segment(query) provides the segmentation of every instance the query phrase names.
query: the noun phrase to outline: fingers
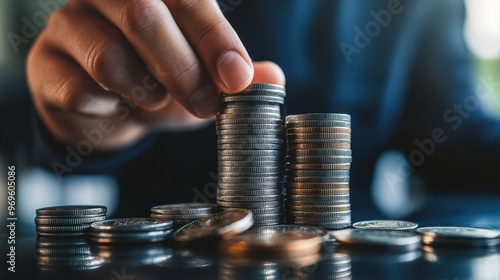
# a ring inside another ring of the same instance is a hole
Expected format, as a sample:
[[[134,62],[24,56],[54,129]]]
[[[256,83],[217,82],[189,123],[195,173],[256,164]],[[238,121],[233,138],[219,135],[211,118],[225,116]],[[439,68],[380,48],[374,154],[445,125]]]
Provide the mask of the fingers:
[[[176,100],[192,113],[200,117],[208,117],[214,115],[219,109],[219,95],[198,56],[184,36],[166,5],[159,0],[112,1],[88,0],[89,4],[117,27],[118,27],[140,57],[150,68],[161,83]]]
[[[276,84],[284,86],[286,82],[285,76],[282,70],[276,63],[268,61],[264,61],[262,62],[254,62],[254,76],[252,82],[255,83],[267,83]]]
[[[166,90],[147,73],[145,65],[135,53],[132,48],[119,30],[97,15],[82,11],[74,11],[68,8],[66,11],[57,13],[52,17],[46,33],[46,40],[52,48],[57,49],[73,58],[93,80],[104,88],[119,94],[129,101],[146,109],[153,110],[163,107],[167,100]]]
[[[210,0],[163,0],[171,12],[177,24],[190,44],[199,56],[210,76],[217,86],[224,92],[235,93],[240,91],[247,87],[251,81],[253,74],[252,64],[249,56],[235,31],[234,31],[221,12],[216,1]]]

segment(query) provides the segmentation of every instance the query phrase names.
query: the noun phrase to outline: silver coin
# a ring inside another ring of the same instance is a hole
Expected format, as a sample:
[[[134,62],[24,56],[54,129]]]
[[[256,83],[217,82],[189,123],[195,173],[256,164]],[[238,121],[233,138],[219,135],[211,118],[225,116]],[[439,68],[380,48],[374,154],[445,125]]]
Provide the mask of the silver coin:
[[[349,170],[351,165],[349,164],[351,163],[337,164],[320,164],[322,163],[316,164],[297,164],[287,163],[286,166],[287,169],[298,170]]]
[[[354,228],[363,229],[371,229],[392,230],[412,230],[417,228],[418,224],[412,222],[393,220],[370,220],[368,221],[363,221],[354,223],[353,226]]]
[[[263,114],[261,113],[267,114],[265,113],[276,114],[280,114],[280,110],[279,106],[271,106],[249,107],[236,106],[230,107],[224,106],[221,110],[222,115],[223,114],[233,114],[256,113]],[[227,104],[231,104],[233,103],[229,103]]]
[[[346,133],[350,134],[351,132],[351,128],[347,127],[297,127],[293,128],[289,128],[285,131],[290,134],[297,133]]]
[[[279,181],[278,182],[266,183],[224,183],[222,182],[218,184],[218,189],[223,190],[260,190],[271,189],[280,188],[281,184]]]
[[[305,121],[287,122],[286,123],[286,128],[305,127],[351,127],[351,122],[345,121],[324,120],[309,120]]]
[[[177,215],[198,214],[213,214],[216,210],[216,205],[208,203],[181,203],[179,204],[172,204],[160,205],[152,207],[151,210],[152,213],[165,214]]]
[[[286,194],[285,197],[288,200],[296,201],[294,200],[303,201],[328,201],[334,203],[338,201],[349,201],[349,194],[341,195],[304,195]]]
[[[57,238],[43,237],[39,236],[36,240],[36,246],[38,247],[51,248],[60,248],[71,247],[88,246],[89,244],[86,238],[69,238],[65,239]]]
[[[266,139],[273,140],[279,139],[282,140],[282,139],[281,135],[240,135],[237,134],[233,135],[218,135],[218,140],[230,140],[228,139],[235,140],[233,139],[240,140],[248,139],[251,141],[262,139]]]
[[[278,220],[283,219],[283,214],[281,213],[275,213],[273,214],[254,214],[254,221],[256,222],[264,220]]]
[[[128,233],[131,232],[154,231],[159,231],[166,230],[172,227],[172,221],[164,220],[161,221],[156,219],[148,218],[123,218],[119,219],[114,219],[108,220],[92,223],[91,227],[94,232],[124,232]]]
[[[42,256],[38,255],[37,258],[37,262],[39,265],[58,266],[64,267],[73,266],[92,266],[97,264],[101,264],[105,261],[101,258],[96,256],[90,255],[78,255],[56,256]]]
[[[273,138],[245,138],[241,138],[223,139],[219,139],[217,140],[217,144],[281,144],[283,143],[283,139],[277,137]]]
[[[351,163],[352,161],[352,157],[350,156],[331,156],[327,157],[323,156],[323,157],[318,156],[296,157],[291,157],[287,156],[286,161],[290,163],[332,163],[336,164],[343,163]]]
[[[280,144],[218,144],[217,146],[219,150],[276,150],[280,151],[281,150],[283,146]]]
[[[290,148],[287,152],[288,157],[289,156],[351,156],[352,154],[351,150],[349,149],[318,149],[300,150],[296,149],[294,150],[290,150]]]
[[[290,133],[287,129],[286,137],[291,140],[298,139],[333,139],[346,140],[350,140],[351,138],[351,134],[347,133]]]
[[[350,210],[350,204],[336,205],[294,205],[286,204],[286,211],[295,211],[316,212],[337,212],[346,211]]]
[[[238,108],[254,108],[256,109],[260,108],[281,109],[281,105],[273,103],[261,102],[230,102],[228,103],[222,103],[221,110],[223,111],[227,109]]]
[[[275,201],[266,201],[248,202],[244,202],[236,201],[238,202],[230,201],[224,201],[218,200],[217,202],[219,206],[233,208],[255,209],[262,208],[278,207],[282,206],[282,202],[277,200]]]
[[[246,162],[253,161],[260,161],[269,162],[267,161],[281,162],[282,159],[280,155],[274,156],[268,156],[248,155],[244,155],[238,156],[240,155],[236,155],[232,156],[218,156],[218,158],[219,162],[228,161],[242,161]]]
[[[350,218],[351,219],[350,215],[344,215],[340,217],[312,217],[294,216],[293,213],[286,213],[286,221],[292,223],[296,223],[296,222],[301,224],[304,223],[314,224],[329,223],[343,223],[350,222]]]
[[[291,205],[287,204],[286,206],[286,210],[289,211],[295,211],[316,212],[339,212],[348,211],[352,208],[350,204],[327,205]]]
[[[273,201],[280,200],[281,198],[281,194],[274,195],[270,195],[250,196],[236,196],[222,195],[218,194],[217,197],[218,201],[226,201],[241,202],[252,202],[269,201]]]
[[[324,222],[320,222],[300,221],[294,221],[293,224],[300,225],[306,225],[322,227],[322,228],[335,230],[336,229],[344,229],[350,227],[351,225],[350,221],[345,220],[347,221],[337,222],[330,222],[332,223]],[[288,222],[286,223],[292,223],[290,222],[286,221]]]
[[[85,232],[89,230],[90,226],[90,224],[84,224],[82,225],[63,226],[51,225],[47,226],[39,225],[36,226],[36,231],[39,232],[49,232],[47,233],[56,232]]]
[[[306,205],[311,206],[315,205],[320,206],[320,205],[325,206],[334,205],[338,205],[349,204],[350,202],[349,198],[343,199],[339,199],[335,201],[319,200],[296,200],[288,199],[285,197],[286,198],[285,202],[287,207],[289,206],[287,205]]]
[[[96,205],[66,205],[62,206],[56,206],[41,208],[36,210],[36,215],[39,217],[68,217],[66,216],[75,217],[83,217],[91,215],[102,215],[106,213],[108,209],[104,206]]]
[[[282,130],[280,129],[241,129],[239,130],[224,130],[220,131],[220,130],[215,133],[218,135],[265,135],[278,136],[282,134]]]
[[[268,167],[270,166],[258,167],[241,167],[223,166],[219,166],[218,170],[223,173],[227,172],[232,173],[275,173],[280,171],[281,170],[280,166],[274,166]]]
[[[349,170],[286,170],[286,175],[290,176],[303,177],[323,177],[321,176],[328,177],[344,177],[349,176]]]
[[[222,171],[218,173],[219,177],[218,177],[220,182],[229,182],[229,181],[234,183],[236,181],[230,181],[232,177],[233,178],[266,178],[272,180],[277,180],[281,178],[280,173],[281,172],[266,172],[268,173],[261,172],[257,173],[247,172],[240,172],[242,173],[234,172],[222,172]],[[258,182],[260,181],[251,180],[251,182]],[[244,181],[242,182],[246,182],[248,181]]]
[[[193,241],[199,239],[209,237],[240,233],[250,228],[253,224],[253,216],[251,210],[239,209],[229,209],[198,220],[194,222],[184,226],[175,232],[174,237],[175,241],[186,242]]]
[[[218,189],[217,191],[217,195],[228,196],[260,196],[273,195],[277,195],[281,194],[281,190],[277,188],[268,188],[270,189],[265,189],[251,190],[253,189],[247,190],[232,190]]]
[[[221,183],[238,184],[255,184],[264,183],[273,184],[277,184],[281,182],[281,178],[279,176],[269,177],[264,177],[260,176],[254,177],[232,177],[220,176],[220,173],[219,175],[219,182]]]
[[[315,143],[327,143],[346,144],[351,144],[351,140],[349,139],[345,139],[325,138],[303,138],[287,137],[287,142],[288,144],[292,144]]]
[[[152,231],[136,232],[92,232],[92,241],[99,243],[123,243],[156,242],[164,241],[167,237],[168,238],[173,232],[172,228],[167,230]]]
[[[242,118],[238,119],[232,119],[216,120],[216,125],[235,124],[276,124],[281,125],[283,124],[283,120],[278,118]]]
[[[420,248],[421,242],[421,238],[419,234],[410,231],[378,230],[351,229],[333,234],[335,239],[338,243],[348,246],[354,246],[366,248],[371,247],[379,247],[389,249],[406,251],[413,250]]]
[[[281,221],[273,220],[263,220],[261,221],[255,222],[253,228],[265,227],[269,226],[278,225],[282,223]]]
[[[67,218],[44,218],[36,217],[35,220],[35,224],[40,225],[79,225],[88,223],[92,223],[97,221],[101,221],[106,219],[106,217],[103,213],[103,215],[91,217]]]
[[[216,116],[216,120],[232,119],[249,118],[264,118],[269,119],[267,118],[276,119],[280,119],[282,115],[278,112],[276,113],[221,113]]]
[[[344,189],[349,188],[349,183],[345,182],[341,183],[304,183],[301,182],[297,183],[286,183],[285,186],[288,189]]]
[[[293,122],[301,121],[314,120],[328,120],[345,121],[350,122],[351,120],[351,116],[347,114],[327,113],[309,113],[307,114],[289,115],[286,117],[286,121]]]
[[[500,232],[498,231],[488,229],[465,227],[443,227],[440,226],[436,227],[428,227],[418,228],[417,232],[421,234],[423,243],[428,245],[439,244],[460,245],[480,247],[483,246],[496,246],[500,244]]]
[[[254,215],[269,214],[283,214],[283,207],[264,207],[262,208],[258,208],[250,209]],[[234,209],[231,207],[224,207],[220,206],[219,208],[222,210],[230,209]]]
[[[163,220],[171,220],[175,223],[176,221],[183,220],[193,220],[205,217],[210,215],[214,213],[206,214],[195,214],[177,215],[161,214],[151,213],[150,216],[151,218]]]
[[[271,103],[284,104],[284,99],[283,97],[273,96],[250,96],[238,95],[235,95],[231,96],[226,96],[222,97],[222,102],[267,102]]]
[[[347,195],[350,193],[349,188],[339,189],[341,188],[333,189],[300,189],[286,188],[284,193],[291,195],[309,195],[318,196],[339,195]]]
[[[281,167],[281,162],[277,161],[219,161],[218,164],[219,167]]]
[[[267,83],[251,83],[243,92],[243,93],[248,92],[255,90],[270,90],[278,92],[279,96],[281,96],[285,97],[285,87],[280,85]]]
[[[343,143],[335,142],[329,143],[325,142],[327,143],[288,143],[286,148],[290,150],[295,149],[350,149],[352,144],[348,143]]]
[[[315,212],[295,211],[287,211],[287,216],[295,217],[314,218],[342,218],[349,217],[351,216],[351,212],[352,211],[348,210],[347,211],[331,212]]]
[[[289,176],[285,176],[285,182],[288,183],[295,183],[299,182],[304,183],[334,183],[349,182],[349,176],[339,177],[305,177]]]
[[[277,150],[221,150],[223,151],[218,151],[219,156],[279,156],[282,154],[281,151]]]

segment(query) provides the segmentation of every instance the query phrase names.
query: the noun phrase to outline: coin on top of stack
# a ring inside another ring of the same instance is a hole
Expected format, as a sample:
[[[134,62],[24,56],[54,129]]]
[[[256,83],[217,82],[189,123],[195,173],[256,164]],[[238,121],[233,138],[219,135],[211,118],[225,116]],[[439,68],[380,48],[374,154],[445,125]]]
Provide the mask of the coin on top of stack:
[[[53,237],[73,237],[86,236],[89,232],[90,226],[93,222],[105,220],[107,209],[105,206],[93,205],[66,205],[62,206],[56,206],[41,208],[36,210],[36,216],[35,221],[37,234],[40,236]]]
[[[96,222],[91,225],[92,231],[92,240],[98,243],[139,243],[158,242],[163,241],[173,233],[173,222],[169,220],[161,220],[150,218],[122,218],[120,219],[115,219]]]
[[[216,205],[207,203],[181,203],[177,204],[173,204],[161,205],[155,206],[151,208],[151,213],[150,217],[156,219],[165,220],[169,220],[173,221],[173,226],[177,228],[201,218],[208,216],[216,212]]]
[[[329,229],[337,229],[349,227],[351,223],[349,182],[349,171],[352,158],[350,146],[351,140],[350,115],[329,113],[315,113],[311,114],[291,115],[286,117],[286,130],[287,148],[285,182],[285,203],[286,223],[291,224],[296,224],[318,226]]]
[[[279,85],[267,84],[252,84],[239,94],[223,94],[222,99],[222,108],[216,119],[216,124],[218,139],[218,177],[217,204],[222,209],[238,208],[252,210],[255,226],[262,226],[279,224],[283,219],[281,187],[283,132],[283,122],[281,114],[281,107],[284,103],[285,95],[285,88]]]

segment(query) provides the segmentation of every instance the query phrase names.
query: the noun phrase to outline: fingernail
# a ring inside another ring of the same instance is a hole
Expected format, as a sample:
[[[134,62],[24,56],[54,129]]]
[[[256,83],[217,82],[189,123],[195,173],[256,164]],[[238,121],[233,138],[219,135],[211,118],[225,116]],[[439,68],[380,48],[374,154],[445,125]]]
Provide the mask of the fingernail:
[[[227,89],[236,89],[245,83],[252,78],[253,70],[249,64],[235,51],[228,51],[220,57],[217,63],[217,70],[222,81]]]
[[[218,112],[219,108],[219,104],[220,102],[219,97],[212,88],[211,86],[206,86],[197,90],[190,99],[190,103],[193,109],[199,118],[200,117],[205,118],[210,117],[214,115]]]

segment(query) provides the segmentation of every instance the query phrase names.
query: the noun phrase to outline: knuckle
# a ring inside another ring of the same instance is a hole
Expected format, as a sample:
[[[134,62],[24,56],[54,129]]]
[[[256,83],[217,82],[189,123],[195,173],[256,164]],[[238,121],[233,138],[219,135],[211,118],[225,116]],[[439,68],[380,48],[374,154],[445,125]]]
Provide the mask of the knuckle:
[[[184,58],[179,60],[179,61],[172,69],[167,81],[165,81],[169,90],[175,93],[185,93],[191,91],[191,87],[194,89],[200,80],[202,67],[197,59]]]
[[[206,0],[168,0],[168,7],[171,12],[175,14],[182,14],[187,12],[194,8]]]
[[[103,85],[109,85],[115,78],[116,69],[122,69],[118,64],[122,63],[123,59],[125,56],[125,51],[124,47],[119,40],[115,40],[111,38],[106,38],[89,46],[87,58],[87,63],[89,74],[95,81]]]
[[[123,5],[121,6],[119,11],[120,25],[122,31],[132,37],[134,37],[148,30],[156,22],[160,19],[160,15],[158,12],[160,9],[160,3],[162,6],[162,1],[140,0],[135,0],[133,1],[124,1]]]
[[[200,45],[210,44],[212,40],[217,40],[220,38],[224,38],[226,33],[226,26],[222,20],[216,20],[201,26],[195,29],[194,33],[195,39]]]

